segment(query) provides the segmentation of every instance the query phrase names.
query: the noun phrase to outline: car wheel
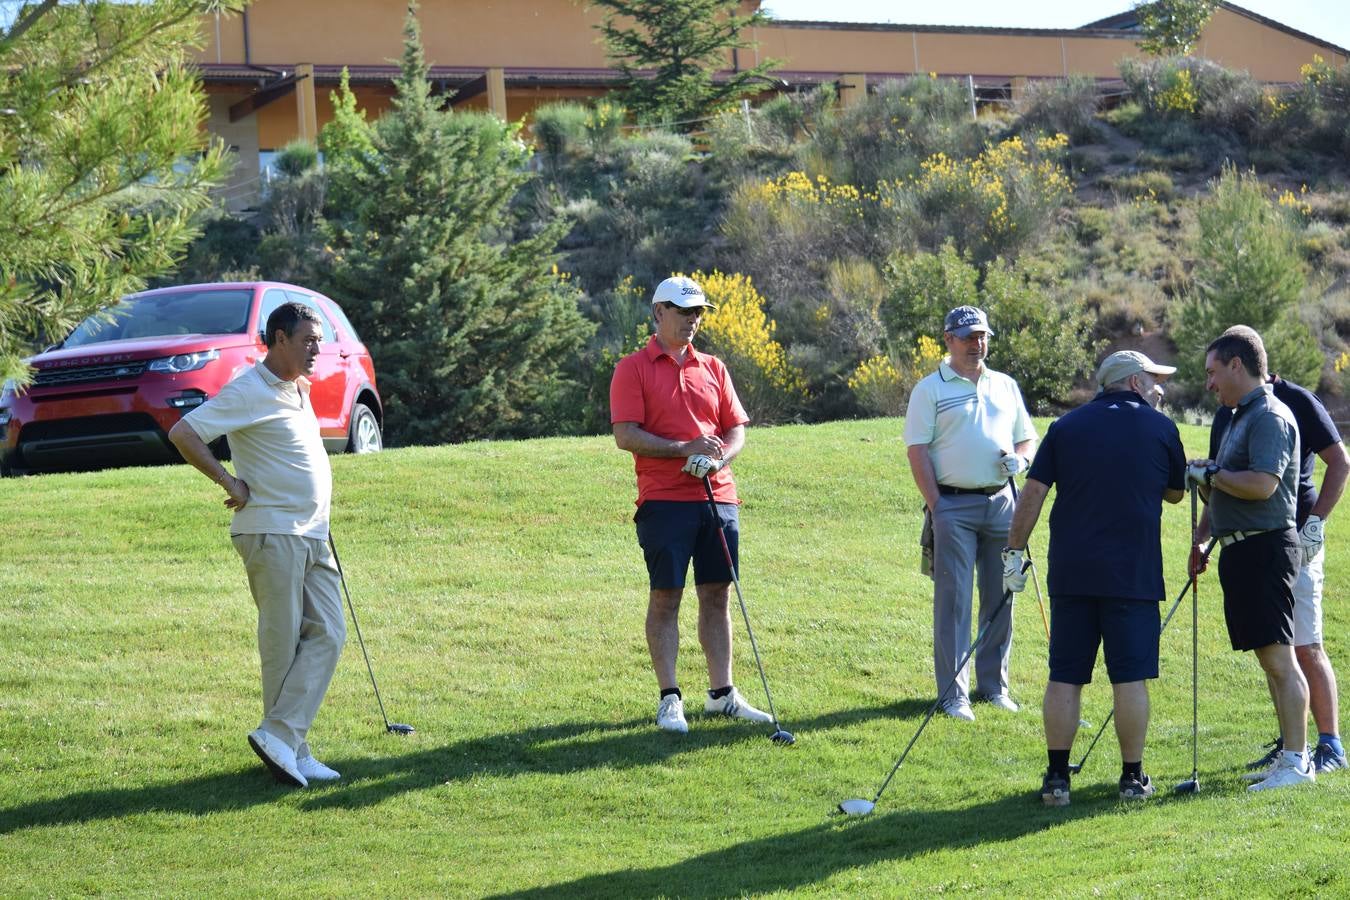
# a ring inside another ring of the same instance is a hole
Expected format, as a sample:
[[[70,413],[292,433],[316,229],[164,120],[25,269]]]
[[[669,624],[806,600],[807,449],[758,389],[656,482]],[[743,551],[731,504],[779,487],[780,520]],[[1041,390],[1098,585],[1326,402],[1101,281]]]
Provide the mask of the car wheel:
[[[363,403],[358,403],[354,406],[349,429],[349,439],[346,451],[353,453],[372,453],[382,450],[382,437],[379,423],[372,410]]]

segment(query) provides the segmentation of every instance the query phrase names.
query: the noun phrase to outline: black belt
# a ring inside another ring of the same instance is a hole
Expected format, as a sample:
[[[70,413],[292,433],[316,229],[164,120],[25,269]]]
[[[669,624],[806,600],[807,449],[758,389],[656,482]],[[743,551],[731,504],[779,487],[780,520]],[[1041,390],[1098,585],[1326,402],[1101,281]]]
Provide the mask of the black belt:
[[[1001,484],[996,486],[980,488],[965,488],[939,484],[938,489],[939,493],[943,495],[967,495],[972,494],[977,495],[992,496],[997,494],[1006,488],[1006,484]]]

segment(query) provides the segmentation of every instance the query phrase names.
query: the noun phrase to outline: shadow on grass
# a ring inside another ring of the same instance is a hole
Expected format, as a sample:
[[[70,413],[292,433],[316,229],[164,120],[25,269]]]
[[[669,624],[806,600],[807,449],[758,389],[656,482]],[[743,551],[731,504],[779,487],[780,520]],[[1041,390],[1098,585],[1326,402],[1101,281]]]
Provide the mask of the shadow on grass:
[[[687,897],[738,897],[808,888],[836,873],[882,862],[902,860],[932,852],[1013,840],[1028,834],[1114,810],[1114,804],[1090,802],[1086,805],[1055,809],[1044,808],[1029,790],[958,810],[911,809],[856,818],[837,817],[812,827],[721,848],[667,865],[643,869],[622,869],[545,887],[495,896],[523,898],[582,897],[644,897],[677,895]],[[910,894],[917,886],[892,885],[897,894]]]
[[[602,767],[625,768],[647,766],[685,753],[760,740],[768,749],[771,727],[735,722],[696,722],[687,736],[658,733],[647,718],[618,723],[574,722],[473,739],[433,748],[376,758],[328,759],[343,776],[343,782],[306,793],[302,809],[356,808],[381,802],[400,794],[485,775],[507,777],[532,773],[561,774]],[[0,809],[0,835],[23,829],[113,819],[142,813],[177,812],[196,814],[238,810],[272,802],[292,791],[272,781],[260,766],[233,772],[137,787],[93,789]],[[855,725],[868,720],[911,716],[918,701],[902,701],[894,704],[833,712],[810,719],[783,723],[799,735]]]

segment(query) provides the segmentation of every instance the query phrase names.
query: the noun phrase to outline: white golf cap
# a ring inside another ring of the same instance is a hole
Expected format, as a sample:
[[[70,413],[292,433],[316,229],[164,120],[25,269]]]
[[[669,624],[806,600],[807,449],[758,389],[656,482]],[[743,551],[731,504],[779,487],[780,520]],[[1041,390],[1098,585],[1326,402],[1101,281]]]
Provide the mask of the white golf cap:
[[[692,279],[682,276],[674,276],[663,281],[658,285],[652,298],[652,305],[659,303],[669,303],[683,308],[704,307],[715,311],[715,306],[708,302],[701,287]]]
[[[1104,359],[1097,372],[1097,382],[1100,387],[1115,383],[1141,372],[1164,378],[1175,373],[1176,368],[1155,363],[1139,351],[1126,350],[1113,353]]]

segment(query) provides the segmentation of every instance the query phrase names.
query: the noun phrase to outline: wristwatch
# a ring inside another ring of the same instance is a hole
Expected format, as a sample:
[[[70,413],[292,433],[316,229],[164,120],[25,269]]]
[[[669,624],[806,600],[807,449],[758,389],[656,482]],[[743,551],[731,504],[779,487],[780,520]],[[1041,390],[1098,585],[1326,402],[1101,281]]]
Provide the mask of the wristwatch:
[[[1212,486],[1213,480],[1220,469],[1220,466],[1216,463],[1210,463],[1205,470],[1205,486]]]

